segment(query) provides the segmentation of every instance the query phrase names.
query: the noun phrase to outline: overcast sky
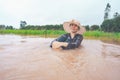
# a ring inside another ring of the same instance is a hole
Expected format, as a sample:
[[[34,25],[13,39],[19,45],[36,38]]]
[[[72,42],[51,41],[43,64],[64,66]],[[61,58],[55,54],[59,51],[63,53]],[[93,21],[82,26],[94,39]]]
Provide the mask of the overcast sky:
[[[38,25],[55,24],[61,24],[65,21],[67,21],[73,19],[77,19],[83,25],[91,25],[96,24],[100,25],[102,23],[104,15],[104,10],[106,6],[107,3],[110,3],[111,7],[111,18],[115,12],[116,12],[120,13],[120,0],[0,0],[0,24],[11,25],[16,28],[19,28],[20,21],[22,20],[27,22],[27,24],[32,25]]]

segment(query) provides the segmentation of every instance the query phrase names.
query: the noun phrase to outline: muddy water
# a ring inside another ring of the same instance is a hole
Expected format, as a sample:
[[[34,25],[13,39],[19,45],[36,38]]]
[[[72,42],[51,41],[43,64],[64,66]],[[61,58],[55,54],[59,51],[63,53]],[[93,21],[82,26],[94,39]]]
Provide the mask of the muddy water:
[[[98,40],[84,40],[81,45],[80,48],[73,50],[54,50],[49,47],[50,42],[54,39],[53,38],[49,38],[31,37],[24,36],[8,35],[0,35],[0,80],[120,80],[120,46],[118,45],[116,45],[104,43]]]

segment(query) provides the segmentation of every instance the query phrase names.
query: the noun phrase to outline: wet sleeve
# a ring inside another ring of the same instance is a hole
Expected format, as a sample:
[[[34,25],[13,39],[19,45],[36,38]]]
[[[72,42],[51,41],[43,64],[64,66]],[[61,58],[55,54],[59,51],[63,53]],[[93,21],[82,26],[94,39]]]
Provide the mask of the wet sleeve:
[[[71,49],[78,48],[80,45],[83,39],[83,36],[81,35],[79,36],[77,36],[76,41],[71,43],[68,43],[68,47],[67,45],[66,49]]]
[[[52,47],[52,44],[54,41],[63,42],[67,39],[67,35],[65,34],[61,36],[56,39],[55,39],[51,42],[50,47]]]

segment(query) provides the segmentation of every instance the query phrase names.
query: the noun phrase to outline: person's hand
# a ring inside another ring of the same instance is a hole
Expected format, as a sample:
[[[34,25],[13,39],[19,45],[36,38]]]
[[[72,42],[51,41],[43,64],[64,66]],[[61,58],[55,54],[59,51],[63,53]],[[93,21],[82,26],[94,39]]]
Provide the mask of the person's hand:
[[[55,41],[54,43],[53,41],[52,48],[55,49],[62,47],[61,46],[60,42]]]
[[[56,49],[61,47],[62,46],[67,47],[68,43],[66,42],[61,42],[55,41],[54,43],[53,41],[52,48]]]

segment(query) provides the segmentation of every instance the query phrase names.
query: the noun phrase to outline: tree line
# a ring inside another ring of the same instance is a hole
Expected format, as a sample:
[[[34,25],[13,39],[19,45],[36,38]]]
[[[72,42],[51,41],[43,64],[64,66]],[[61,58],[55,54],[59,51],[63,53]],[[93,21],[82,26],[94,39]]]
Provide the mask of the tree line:
[[[8,26],[4,25],[0,25],[0,30],[11,29],[16,29],[14,27],[10,25],[11,26],[6,25]]]
[[[57,24],[59,25],[55,24],[57,25],[27,25],[24,27],[20,27],[20,29],[31,30],[63,30],[62,24]]]

